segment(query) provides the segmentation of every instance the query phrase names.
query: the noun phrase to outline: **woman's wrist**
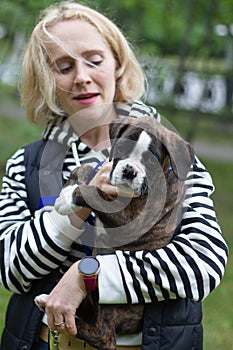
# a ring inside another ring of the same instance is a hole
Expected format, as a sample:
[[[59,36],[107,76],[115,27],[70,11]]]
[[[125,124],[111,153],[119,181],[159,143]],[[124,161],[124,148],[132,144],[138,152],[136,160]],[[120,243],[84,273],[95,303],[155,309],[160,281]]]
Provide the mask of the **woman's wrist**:
[[[69,220],[70,218],[71,225],[79,229],[82,229],[84,225],[86,220],[90,214],[91,212],[91,210],[87,208],[83,207],[80,207],[76,212],[69,214],[68,213]]]

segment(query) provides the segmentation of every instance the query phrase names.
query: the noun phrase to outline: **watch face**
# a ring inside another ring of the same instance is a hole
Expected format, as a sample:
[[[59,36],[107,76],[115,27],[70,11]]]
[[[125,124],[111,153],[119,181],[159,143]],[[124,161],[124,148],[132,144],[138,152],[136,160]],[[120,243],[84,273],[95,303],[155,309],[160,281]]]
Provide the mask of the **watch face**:
[[[92,275],[96,273],[98,271],[99,267],[99,262],[96,258],[92,257],[85,257],[81,259],[78,266],[81,273],[83,273],[85,275]]]

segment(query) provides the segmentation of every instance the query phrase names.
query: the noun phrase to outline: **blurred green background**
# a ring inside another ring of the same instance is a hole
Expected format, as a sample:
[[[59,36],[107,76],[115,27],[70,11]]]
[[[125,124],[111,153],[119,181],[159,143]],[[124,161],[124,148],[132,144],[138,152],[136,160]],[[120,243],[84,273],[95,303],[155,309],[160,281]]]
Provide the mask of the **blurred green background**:
[[[225,276],[220,286],[203,302],[204,316],[204,350],[233,350],[233,314],[232,310],[233,274],[231,268],[233,264],[232,251],[233,242],[232,225],[233,201],[232,197],[233,189],[233,103],[232,99],[233,81],[233,0],[191,0],[187,1],[179,0],[111,0],[100,0],[98,1],[81,1],[104,12],[120,26],[136,50],[136,54],[147,74],[149,86],[147,101],[155,106],[163,116],[172,123],[182,136],[192,143],[197,153],[212,175],[216,188],[213,198],[223,234],[229,246],[229,260]],[[0,178],[4,175],[5,162],[17,148],[40,137],[41,129],[27,122],[21,109],[17,87],[21,53],[38,15],[40,9],[55,2],[47,0],[1,0],[0,17]],[[3,329],[6,306],[11,293],[0,287],[0,334]]]

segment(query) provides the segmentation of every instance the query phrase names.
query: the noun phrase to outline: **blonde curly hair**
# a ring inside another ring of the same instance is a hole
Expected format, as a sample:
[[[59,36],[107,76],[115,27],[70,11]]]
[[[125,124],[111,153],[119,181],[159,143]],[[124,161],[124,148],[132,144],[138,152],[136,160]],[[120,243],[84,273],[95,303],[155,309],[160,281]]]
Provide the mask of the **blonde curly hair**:
[[[139,64],[127,40],[118,27],[109,19],[97,11],[87,6],[71,1],[64,1],[57,5],[53,5],[44,10],[41,15],[39,23],[35,26],[25,50],[22,63],[21,78],[21,98],[22,104],[25,109],[28,120],[39,125],[43,125],[53,118],[54,120],[59,116],[64,116],[64,112],[59,106],[56,100],[56,86],[54,78],[49,62],[49,54],[46,46],[53,40],[60,45],[50,31],[53,26],[59,22],[66,20],[83,20],[94,26],[102,36],[111,50],[116,61],[117,73],[117,87],[114,102],[121,102],[132,103],[135,99],[139,99],[143,97],[145,93],[145,77]]]

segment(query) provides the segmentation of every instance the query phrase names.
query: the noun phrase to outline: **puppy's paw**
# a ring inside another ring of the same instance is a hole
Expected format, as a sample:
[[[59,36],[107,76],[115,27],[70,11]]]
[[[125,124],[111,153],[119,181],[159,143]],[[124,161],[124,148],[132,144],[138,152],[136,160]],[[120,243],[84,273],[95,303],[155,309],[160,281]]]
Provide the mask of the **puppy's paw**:
[[[48,296],[47,294],[42,294],[40,295],[35,297],[34,301],[37,306],[41,311],[45,311],[45,303]]]
[[[72,213],[76,211],[79,207],[74,204],[73,201],[73,194],[74,190],[79,186],[77,185],[70,185],[64,188],[63,188],[60,194],[55,203],[55,209],[59,214],[63,215],[67,215]]]

